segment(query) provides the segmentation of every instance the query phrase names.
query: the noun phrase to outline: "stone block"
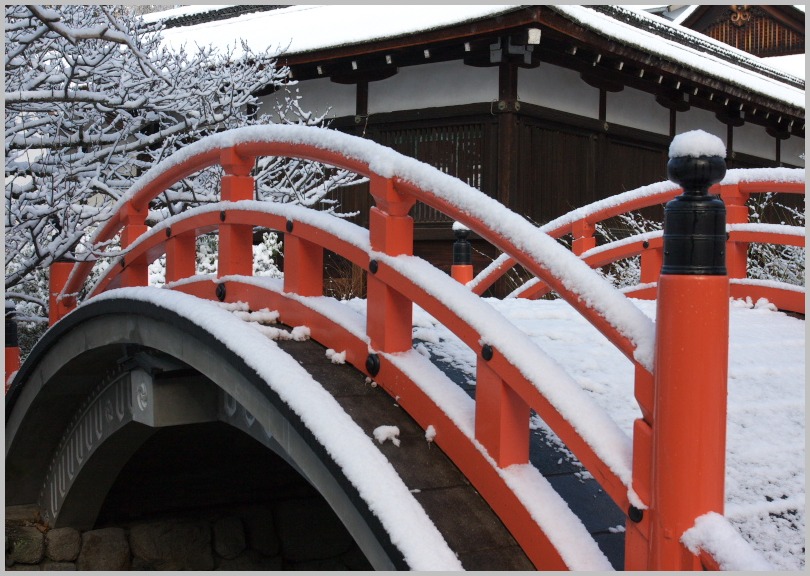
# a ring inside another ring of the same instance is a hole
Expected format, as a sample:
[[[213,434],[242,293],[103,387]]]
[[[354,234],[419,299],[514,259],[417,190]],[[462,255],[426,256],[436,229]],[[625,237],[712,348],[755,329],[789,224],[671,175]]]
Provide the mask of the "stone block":
[[[233,516],[229,516],[215,521],[212,526],[213,530],[214,550],[221,557],[227,559],[233,559],[240,555],[246,548],[246,539],[243,524],[240,518]]]
[[[73,528],[66,527],[51,530],[45,534],[45,554],[47,558],[55,562],[73,562],[77,558],[81,548],[81,535],[79,531]]]
[[[319,497],[303,499],[292,499],[278,502],[275,510],[274,519],[282,544],[282,555],[285,561],[297,563],[334,558],[348,551],[355,544],[350,535],[326,501]]]
[[[5,569],[8,571],[40,571],[41,569],[39,565],[33,564],[16,564]]]
[[[44,542],[45,538],[41,531],[35,527],[31,526],[7,526],[6,531],[8,560],[13,564],[37,564],[43,559],[45,547]]]
[[[207,522],[181,521],[162,521],[133,526],[130,531],[130,543],[135,562],[142,569],[171,570],[213,570],[214,564],[211,542],[211,527]]]
[[[5,520],[6,524],[24,524],[39,523],[41,520],[40,509],[38,505],[31,504],[29,505],[21,505],[9,506],[5,508]]]
[[[81,550],[77,559],[76,566],[78,570],[103,570],[110,571],[129,570],[131,565],[130,558],[130,549],[125,531],[121,528],[112,527],[88,531],[82,534]]]

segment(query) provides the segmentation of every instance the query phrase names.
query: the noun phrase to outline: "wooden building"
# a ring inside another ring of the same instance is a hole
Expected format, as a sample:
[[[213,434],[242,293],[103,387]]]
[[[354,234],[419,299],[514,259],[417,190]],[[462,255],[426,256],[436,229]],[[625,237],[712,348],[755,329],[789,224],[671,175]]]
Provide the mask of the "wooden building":
[[[769,66],[766,61],[724,44],[726,26],[715,13],[727,7],[702,7],[689,13],[688,28],[658,16],[613,6],[530,6],[344,6],[232,7],[222,20],[215,11],[195,16],[197,23],[170,20],[166,39],[174,45],[189,41],[229,43],[242,36],[256,49],[279,45],[279,63],[289,66],[294,84],[287,93],[266,94],[266,100],[292,95],[300,98],[303,109],[329,113],[332,127],[369,138],[431,164],[466,181],[538,224],[598,199],[666,178],[667,149],[674,134],[698,128],[719,136],[727,146],[729,167],[804,166],[805,101],[804,80]],[[451,234],[449,219],[419,204],[415,209],[417,254],[449,266]],[[749,14],[755,23],[763,13],[786,30],[782,50],[798,50],[795,22],[769,7],[747,7],[736,14]],[[365,210],[368,196],[344,191],[340,197],[345,208]],[[776,50],[762,40],[757,48],[763,56]],[[488,262],[483,256],[475,260],[477,270]]]

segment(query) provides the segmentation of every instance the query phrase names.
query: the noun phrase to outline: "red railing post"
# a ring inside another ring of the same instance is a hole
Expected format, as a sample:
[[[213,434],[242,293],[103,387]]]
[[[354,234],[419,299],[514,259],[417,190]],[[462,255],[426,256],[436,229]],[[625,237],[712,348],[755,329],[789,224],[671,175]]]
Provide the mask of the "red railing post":
[[[284,236],[283,244],[284,250],[284,292],[294,293],[303,296],[323,296],[323,282],[324,252],[322,247],[309,241],[293,235],[294,225],[293,221],[288,221],[286,225],[287,232]]]
[[[725,175],[724,147],[719,139],[710,140],[712,147],[702,143],[708,135],[701,132],[696,135],[688,133],[677,138],[670,149],[668,176],[683,188],[685,193],[666,204],[664,224],[664,260],[658,285],[654,398],[652,437],[652,491],[649,560],[648,569],[665,570],[701,569],[699,559],[688,551],[680,541],[682,534],[694,524],[696,518],[708,512],[724,513],[726,408],[728,347],[729,284],[725,263],[725,207],[721,199],[708,195],[708,188]],[[704,155],[706,147],[717,155]]]
[[[52,325],[59,320],[76,307],[76,299],[74,295],[68,295],[59,297],[67,282],[75,263],[67,260],[59,260],[52,263],[49,268],[49,325]]]
[[[385,352],[400,352],[412,349],[412,303],[406,297],[375,277],[377,263],[373,261],[369,264],[370,272],[367,277],[367,331],[371,341],[371,348]],[[415,202],[413,198],[400,194],[395,188],[392,180],[372,173],[370,180],[370,192],[374,198],[376,205],[370,209],[369,226],[369,237],[372,250],[393,256],[413,254],[413,219],[407,214]]]
[[[596,226],[585,219],[576,221],[572,225],[572,236],[573,234],[572,250],[575,255],[579,256],[596,246],[596,239],[594,235],[596,231]]]
[[[193,276],[196,272],[196,235],[193,233],[186,233],[179,235],[172,235],[170,229],[167,229],[168,239],[166,245],[166,259],[165,282],[169,283]]]
[[[121,248],[125,249],[132,245],[137,239],[149,229],[146,223],[146,209],[137,209],[130,201],[121,210],[123,226],[120,238]],[[144,286],[148,285],[148,265],[144,258],[139,258],[131,262],[125,253],[121,261],[124,269],[121,275],[122,280],[121,285],[125,287]]]
[[[727,224],[743,224],[749,222],[749,210],[747,204],[749,195],[741,191],[738,184],[720,185],[720,195],[726,206],[727,215],[726,220]],[[745,242],[727,242],[727,249],[726,262],[729,278],[747,278],[747,256],[749,243]]]
[[[5,308],[5,365],[4,392],[7,393],[10,385],[10,377],[19,370],[21,364],[20,359],[20,352],[18,336],[17,324],[14,318],[16,313],[14,305],[7,301]]]
[[[252,275],[253,271],[253,231],[252,226],[241,224],[230,224],[226,222],[227,216],[223,210],[221,217],[222,223],[219,228],[218,262],[217,276],[222,277],[230,275]],[[234,148],[229,148],[222,151],[220,162],[225,173],[222,178],[221,185],[221,198],[223,202],[232,202],[254,199],[255,181],[250,175],[255,159],[251,157],[247,158],[240,156]]]
[[[453,228],[454,235],[456,239],[453,245],[453,256],[451,268],[451,275],[453,279],[465,285],[473,279],[474,275],[472,263],[472,247],[468,239],[471,231],[459,223],[454,223]]]
[[[656,283],[658,280],[663,259],[663,252],[659,249],[646,247],[646,244],[644,250],[640,256],[640,284]]]
[[[485,345],[477,356],[476,375],[475,420],[475,436],[499,466],[503,468],[513,464],[522,464],[528,462],[529,452],[529,435],[528,426],[530,415],[530,407],[488,364],[495,352],[489,345]]]

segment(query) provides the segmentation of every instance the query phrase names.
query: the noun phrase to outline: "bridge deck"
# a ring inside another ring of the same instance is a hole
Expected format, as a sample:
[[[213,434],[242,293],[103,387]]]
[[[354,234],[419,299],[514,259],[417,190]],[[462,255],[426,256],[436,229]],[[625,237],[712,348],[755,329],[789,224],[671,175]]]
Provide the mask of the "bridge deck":
[[[534,567],[498,518],[464,476],[437,446],[427,443],[423,429],[381,388],[366,382],[366,376],[347,364],[337,366],[326,359],[324,347],[313,341],[278,341],[279,346],[293,357],[327,390],[332,394],[341,406],[369,436],[373,438],[373,430],[382,425],[393,425],[399,427],[401,444],[397,447],[389,441],[382,443],[380,449],[425,510],[467,570],[533,570]]]
[[[532,564],[497,517],[464,476],[437,446],[428,443],[421,428],[385,391],[366,382],[364,375],[348,365],[336,365],[326,359],[324,346],[310,340],[302,342],[287,340],[278,342],[279,346],[293,357],[332,394],[343,408],[370,437],[379,425],[394,425],[400,428],[400,447],[386,441],[380,448],[468,570],[533,570]],[[531,435],[530,460],[566,501],[571,509],[581,520],[615,568],[622,569],[624,560],[624,534],[615,527],[624,527],[625,516],[599,486],[555,439],[549,438],[544,430],[534,430]],[[466,376],[448,364],[438,363],[444,372],[474,398],[475,387],[466,383]],[[466,517],[458,516],[463,509]]]

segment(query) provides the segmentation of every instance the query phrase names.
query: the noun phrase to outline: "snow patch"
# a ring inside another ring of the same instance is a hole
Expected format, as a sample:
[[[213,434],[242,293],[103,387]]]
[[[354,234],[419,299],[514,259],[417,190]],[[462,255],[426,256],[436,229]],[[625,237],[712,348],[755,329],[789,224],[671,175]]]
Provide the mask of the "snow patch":
[[[436,436],[436,430],[434,426],[430,425],[426,428],[425,433],[425,438],[428,443],[432,443],[434,440]]]
[[[374,438],[381,444],[388,440],[390,440],[395,446],[400,447],[400,439],[398,438],[400,431],[397,426],[387,425],[382,425],[374,429],[373,434]]]
[[[334,364],[345,364],[346,358],[346,351],[338,353],[333,349],[329,348],[331,349],[327,349],[325,354],[328,359]]]
[[[681,542],[694,554],[698,554],[701,549],[710,554],[718,563],[722,571],[770,571],[775,569],[764,558],[752,549],[739,533],[722,515],[712,512],[699,517],[696,521],[694,526],[682,534]]]
[[[309,327],[305,326],[294,327],[291,332],[291,336],[293,340],[298,341],[304,341],[309,339],[311,333]]]

